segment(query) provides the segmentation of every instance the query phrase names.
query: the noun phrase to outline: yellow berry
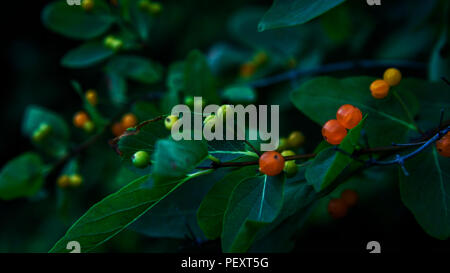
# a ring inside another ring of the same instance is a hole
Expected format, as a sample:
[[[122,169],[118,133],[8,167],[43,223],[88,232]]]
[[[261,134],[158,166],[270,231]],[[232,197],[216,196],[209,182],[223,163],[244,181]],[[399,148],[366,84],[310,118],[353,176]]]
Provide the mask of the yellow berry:
[[[98,101],[98,99],[97,92],[95,90],[91,89],[87,91],[85,95],[86,99],[90,104],[94,106],[97,105]]]
[[[90,121],[85,122],[83,126],[83,128],[86,132],[90,133],[95,129],[95,125],[92,121],[88,120]]]
[[[388,68],[384,73],[383,78],[390,86],[394,86],[399,84],[402,78],[402,74],[401,73],[398,69],[394,68]]]
[[[287,142],[288,140],[288,145],[289,147],[293,147],[295,148],[299,147],[304,144],[305,140],[305,138],[303,134],[299,131],[293,131],[289,136]]]
[[[81,2],[82,8],[86,11],[91,11],[94,7],[94,0],[82,0],[82,4]]]
[[[162,9],[162,7],[161,3],[155,2],[151,2],[148,6],[148,8],[147,6],[149,12],[153,15],[157,15],[157,14],[161,13]]]
[[[70,179],[68,175],[61,175],[57,180],[57,185],[61,188],[67,188],[70,184]]]
[[[174,115],[169,115],[171,116],[166,117],[165,122],[165,127],[169,130],[171,130],[174,124],[178,121],[178,117]]]
[[[70,186],[74,187],[78,187],[82,184],[83,180],[83,177],[81,175],[77,174],[74,174],[69,177],[70,182]]]

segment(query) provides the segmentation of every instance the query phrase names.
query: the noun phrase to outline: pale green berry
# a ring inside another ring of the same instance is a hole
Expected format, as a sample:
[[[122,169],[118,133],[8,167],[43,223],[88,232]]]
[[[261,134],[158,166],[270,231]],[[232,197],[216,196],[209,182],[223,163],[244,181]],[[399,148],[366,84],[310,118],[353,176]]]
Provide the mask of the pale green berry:
[[[137,151],[132,157],[132,162],[135,167],[140,168],[145,168],[149,165],[150,161],[150,157],[148,153],[144,151]]]

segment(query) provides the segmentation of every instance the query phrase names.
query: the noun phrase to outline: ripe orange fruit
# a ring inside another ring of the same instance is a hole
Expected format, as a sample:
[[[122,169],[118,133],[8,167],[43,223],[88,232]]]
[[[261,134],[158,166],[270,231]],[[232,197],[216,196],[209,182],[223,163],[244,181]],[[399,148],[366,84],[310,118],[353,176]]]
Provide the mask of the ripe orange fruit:
[[[347,215],[348,207],[346,203],[341,199],[338,199],[334,198],[336,199],[331,199],[328,205],[328,211],[331,217],[335,219],[338,219],[343,217]]]
[[[341,194],[341,198],[347,205],[348,206],[352,206],[356,205],[356,204],[358,200],[358,195],[356,191],[349,189],[345,189]]]
[[[325,123],[322,129],[322,134],[325,140],[331,144],[336,145],[340,144],[347,134],[347,131],[344,126],[341,125],[337,120],[333,119]]]
[[[436,148],[439,154],[444,157],[450,157],[450,132],[449,132],[436,142]]]
[[[117,136],[115,137],[122,135],[125,131],[126,130],[122,125],[121,123],[117,122],[112,125],[111,130],[114,136]]]
[[[243,78],[249,78],[255,73],[256,67],[253,63],[249,62],[242,64],[240,70],[240,76]]]
[[[343,126],[348,129],[351,129],[355,127],[359,124],[362,119],[362,113],[358,108],[354,106],[349,104],[346,104],[341,106],[338,110],[336,115],[337,119],[338,122]]]
[[[274,176],[277,175],[283,171],[285,162],[284,158],[280,153],[273,151],[268,151],[261,155],[259,159],[259,168],[261,172],[265,174],[270,176]]]
[[[61,188],[67,188],[70,184],[70,177],[67,175],[61,175],[57,180],[57,185]]]
[[[122,125],[125,129],[136,126],[137,124],[137,117],[133,114],[131,113],[129,113],[123,116],[121,121]]]
[[[372,84],[370,86],[370,90],[373,97],[377,99],[381,99],[386,97],[388,95],[390,87],[388,83],[384,80],[379,79],[372,82]]]
[[[73,123],[76,127],[81,128],[82,128],[87,121],[89,121],[89,118],[87,114],[83,111],[80,111],[76,113],[73,118]]]

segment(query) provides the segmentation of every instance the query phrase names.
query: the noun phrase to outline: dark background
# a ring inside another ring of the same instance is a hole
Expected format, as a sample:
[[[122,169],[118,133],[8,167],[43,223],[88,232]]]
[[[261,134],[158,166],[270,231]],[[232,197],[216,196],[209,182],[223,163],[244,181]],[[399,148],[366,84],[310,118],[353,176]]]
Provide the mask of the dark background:
[[[3,69],[2,76],[1,120],[2,128],[0,164],[4,165],[8,160],[32,148],[28,140],[22,136],[20,128],[24,110],[28,104],[38,104],[62,114],[68,121],[77,109],[80,99],[70,87],[69,79],[82,77],[85,82],[94,82],[98,75],[98,71],[85,70],[75,71],[63,68],[59,65],[60,59],[68,50],[78,45],[78,41],[73,41],[60,36],[44,28],[40,18],[42,9],[48,1],[2,1],[3,15],[0,19],[3,27],[1,56]],[[448,250],[450,246],[449,241],[441,241],[428,236],[415,221],[412,215],[401,203],[397,187],[390,191],[373,199],[370,206],[390,204],[393,208],[381,216],[373,213],[373,208],[366,205],[358,205],[345,220],[336,221],[330,225],[314,226],[300,236],[294,251],[311,251],[340,250],[364,251],[366,242],[373,240],[380,241],[383,250],[415,251]],[[167,44],[157,52],[150,53],[154,59],[166,65],[171,61],[184,56],[184,52],[174,53],[173,45]],[[218,1],[196,1],[197,13],[208,12],[212,4],[222,9],[231,11],[239,7],[239,1],[223,1],[219,5]],[[371,38],[374,42],[382,40],[384,31],[396,22],[380,21],[376,28],[375,35]],[[214,42],[212,34],[211,40],[201,41],[197,48],[206,49],[208,44]],[[404,8],[399,14],[406,11],[408,6],[418,1],[404,1]],[[272,1],[250,1],[268,7]],[[410,71],[410,73],[425,78],[425,72]],[[373,70],[366,73],[372,75],[380,74],[382,71]],[[376,15],[384,12],[379,8],[372,11]],[[4,207],[0,206],[0,214],[7,214]],[[426,61],[426,56],[418,56],[418,61]],[[370,43],[365,52],[370,57]],[[16,251],[28,251],[20,248]],[[335,59],[341,58],[337,53]],[[382,1],[386,6],[388,1]]]

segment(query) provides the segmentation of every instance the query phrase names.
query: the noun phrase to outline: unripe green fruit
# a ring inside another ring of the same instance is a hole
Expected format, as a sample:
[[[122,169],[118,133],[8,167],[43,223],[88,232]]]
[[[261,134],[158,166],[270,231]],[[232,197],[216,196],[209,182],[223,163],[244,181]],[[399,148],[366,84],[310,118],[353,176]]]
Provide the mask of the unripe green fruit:
[[[77,174],[74,174],[69,177],[69,182],[71,187],[78,187],[82,184],[83,180],[83,177],[81,175]]]
[[[194,97],[192,96],[186,96],[184,100],[185,105],[186,105],[191,108],[194,107]]]
[[[51,133],[52,129],[52,128],[49,124],[45,123],[42,123],[33,133],[32,137],[33,141],[37,142],[41,142],[44,139]]]
[[[218,118],[222,118],[222,120],[225,120],[228,112],[230,115],[234,115],[234,108],[232,106],[228,105],[222,105],[217,111],[217,116]]]
[[[169,130],[171,130],[174,124],[178,121],[178,117],[173,115],[169,115],[171,116],[166,117],[165,122],[165,127]]]
[[[137,151],[132,157],[132,162],[135,167],[140,168],[145,168],[149,165],[150,161],[150,157],[148,153],[144,151]]]
[[[287,177],[291,177],[295,176],[298,170],[298,167],[295,161],[286,161],[285,164],[284,169],[283,169],[287,176]]]
[[[88,120],[90,121],[85,122],[83,126],[83,128],[86,132],[90,133],[95,129],[95,125],[92,121]]]
[[[106,37],[104,41],[104,45],[108,48],[113,49],[111,50],[117,51],[121,49],[123,45],[123,41],[111,35],[110,35]]]
[[[280,151],[284,151],[287,147],[288,149],[288,143],[286,138],[280,138],[278,148],[277,150]]]

